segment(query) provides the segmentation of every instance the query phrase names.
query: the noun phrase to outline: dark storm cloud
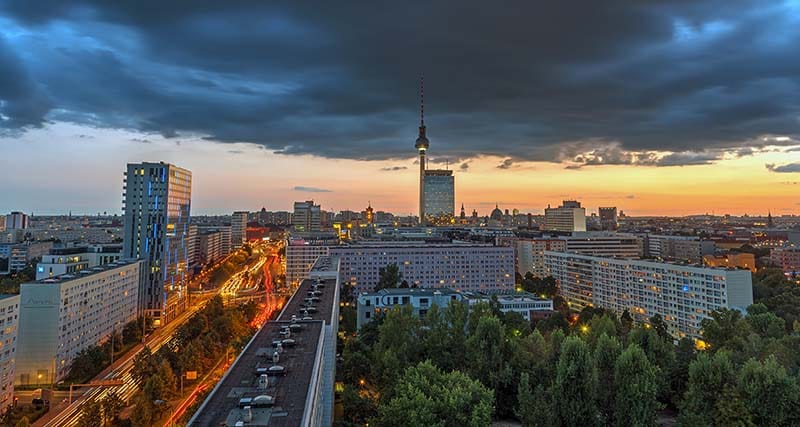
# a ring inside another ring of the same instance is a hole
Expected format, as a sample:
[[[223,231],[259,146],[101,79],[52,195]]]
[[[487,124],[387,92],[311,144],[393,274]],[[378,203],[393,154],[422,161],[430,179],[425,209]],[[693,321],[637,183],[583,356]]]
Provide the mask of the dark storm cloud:
[[[315,187],[303,186],[296,186],[292,189],[295,191],[305,192],[316,193],[323,193],[332,192],[332,190]]]
[[[484,154],[517,160],[572,161],[571,167],[611,164],[666,166],[712,163],[726,154],[743,155],[765,135],[799,137],[800,56],[794,54],[800,35],[793,4],[740,0],[687,1],[521,2],[503,8],[472,0],[459,3],[458,9],[443,1],[409,7],[406,3],[296,2],[281,5],[254,1],[25,1],[0,3],[0,34],[0,84],[0,127],[20,130],[53,119],[166,135],[195,135],[222,142],[251,142],[285,154],[311,154],[334,158],[385,159],[413,157],[417,120],[417,75],[425,73],[427,122],[432,154],[460,161]]]
[[[382,171],[397,171],[409,169],[405,166],[393,166],[391,167],[386,167],[379,169]]]
[[[790,163],[782,165],[768,164],[765,165],[767,169],[773,172],[782,173],[800,173],[800,163]]]
[[[511,159],[505,159],[496,167],[499,169],[508,169],[512,167],[514,163],[515,162]]]

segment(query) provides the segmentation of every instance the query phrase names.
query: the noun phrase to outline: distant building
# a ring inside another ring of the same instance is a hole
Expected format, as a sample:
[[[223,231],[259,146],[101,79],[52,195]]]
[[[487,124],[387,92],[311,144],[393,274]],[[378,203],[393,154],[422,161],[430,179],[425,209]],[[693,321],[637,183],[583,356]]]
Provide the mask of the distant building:
[[[20,295],[0,295],[0,413],[5,413],[14,402],[14,390],[15,364],[18,335],[19,313]]]
[[[786,246],[782,247],[771,248],[770,258],[771,262],[781,269],[784,273],[791,274],[796,274],[800,273],[800,247],[794,246]]]
[[[309,201],[301,202],[294,202],[294,212],[292,217],[293,231],[302,233],[305,232],[316,232],[321,231],[321,211],[320,206],[314,204],[313,200]]]
[[[98,245],[90,246],[52,249],[49,254],[43,255],[41,260],[36,264],[36,273],[35,280],[41,280],[66,274],[73,274],[86,269],[114,262],[120,259],[122,255],[122,245]]]
[[[231,226],[231,249],[234,250],[242,246],[246,243],[246,235],[248,216],[248,212],[244,211],[233,212]]]
[[[603,232],[576,232],[569,236],[546,236],[539,238],[504,238],[503,240],[515,248],[516,272],[523,276],[528,272],[539,278],[546,277],[547,273],[545,266],[545,251],[578,253],[587,255],[604,256],[622,258],[641,258],[643,254],[643,243],[642,239],[631,234]]]
[[[225,233],[218,229],[214,230],[204,231],[198,235],[197,240],[198,257],[197,262],[202,265],[213,264],[228,255],[224,250]]]
[[[598,207],[598,213],[601,229],[607,231],[615,231],[618,227],[617,207]]]
[[[752,272],[756,272],[756,262],[754,254],[750,253],[741,253],[729,252],[719,256],[711,255],[703,255],[703,261],[704,265],[711,267],[736,268],[748,269]]]
[[[144,275],[139,293],[139,303],[140,311],[153,319],[155,325],[160,326],[172,320],[185,309],[187,277],[189,267],[187,259],[190,247],[189,234],[192,175],[190,171],[164,162],[154,163],[128,163],[124,189],[124,258],[140,259],[144,261]]]
[[[575,201],[570,201],[564,200],[561,207],[553,208],[549,207],[545,209],[544,230],[549,231],[567,232],[586,231],[586,219],[585,208],[581,207],[579,202]]]
[[[47,241],[45,242],[30,242],[11,244],[0,244],[0,258],[7,258],[8,262],[8,268],[6,272],[17,272],[26,268],[34,259],[41,258],[53,248],[53,242]]]
[[[391,264],[397,264],[399,270],[409,285],[426,288],[451,288],[458,291],[477,291],[506,290],[514,288],[514,258],[513,249],[509,247],[474,244],[429,244],[413,242],[382,242],[378,244],[341,245],[329,249],[330,256],[337,256],[340,260],[340,281],[351,283],[357,293],[372,291],[379,280],[379,269]]]
[[[5,216],[5,230],[25,229],[29,228],[29,216],[22,212],[15,211]]]
[[[743,310],[753,302],[751,271],[691,266],[659,262],[600,257],[559,252],[546,252],[546,263],[549,274],[555,278],[561,293],[571,307],[577,310],[590,306],[613,310],[618,314],[626,310],[638,321],[645,322],[657,313],[662,317],[675,337],[701,338],[701,321],[709,316],[712,311],[724,308]]]
[[[695,236],[672,236],[648,235],[647,239],[648,241],[649,255],[654,258],[666,260],[672,260],[697,264],[702,263],[704,255],[713,255],[716,249],[715,242],[710,240],[701,240]]]
[[[424,211],[426,222],[434,224],[449,224],[454,217],[455,198],[454,193],[454,180],[453,171],[447,170],[429,170],[425,170],[424,183]]]
[[[92,345],[99,345],[110,337],[113,331],[120,332],[125,324],[135,319],[137,314],[137,293],[139,286],[140,261],[119,261],[78,272],[21,285],[19,335],[16,359],[16,384],[29,386],[55,384],[67,375],[72,361],[80,351]]]

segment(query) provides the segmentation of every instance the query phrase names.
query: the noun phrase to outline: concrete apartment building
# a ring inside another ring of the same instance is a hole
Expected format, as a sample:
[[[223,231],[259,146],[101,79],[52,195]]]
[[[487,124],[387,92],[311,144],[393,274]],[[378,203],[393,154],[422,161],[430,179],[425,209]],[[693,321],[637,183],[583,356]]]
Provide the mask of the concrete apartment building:
[[[122,326],[136,318],[141,261],[126,260],[90,268],[79,272],[46,279],[21,285],[19,316],[19,338],[17,348],[15,384],[28,385],[44,385],[57,383],[67,375],[71,362],[80,351],[92,345],[97,345],[108,339],[113,331],[121,332]]]
[[[714,268],[639,260],[622,259],[557,252],[546,252],[546,264],[549,272],[557,281],[561,294],[575,310],[590,306],[614,310],[618,314],[627,309],[636,321],[647,322],[654,314],[660,314],[667,324],[671,333],[678,338],[683,337],[700,338],[701,321],[709,316],[712,311],[723,308],[743,310],[753,302],[751,274],[749,270]]]
[[[604,256],[624,258],[641,258],[643,254],[643,240],[639,237],[631,234],[607,232],[575,232],[570,236],[546,236],[534,238],[503,238],[499,240],[515,248],[515,254],[516,272],[523,276],[529,271],[536,277],[542,278],[547,276],[545,265],[545,251],[579,253],[589,255]]]
[[[0,295],[0,413],[4,413],[13,403],[14,399],[14,389],[15,369],[16,351],[18,334],[20,295]]]
[[[337,244],[338,240],[334,239],[309,240],[293,238],[286,241],[286,281],[288,285],[294,286],[300,283],[300,281],[306,278],[312,267],[319,257],[329,255],[329,248]]]
[[[320,205],[315,205],[312,199],[311,201],[298,202],[294,202],[294,210],[292,218],[293,231],[301,233],[313,232],[317,232],[321,231],[321,209]]]
[[[451,288],[457,291],[483,291],[514,288],[514,255],[512,247],[461,243],[437,244],[428,244],[416,242],[383,242],[374,245],[368,244],[342,245],[329,248],[330,255],[340,258],[340,281],[353,284],[356,293],[369,292],[373,290],[379,279],[379,269],[390,264],[396,264],[404,279],[411,285],[426,288]]]
[[[770,254],[770,261],[785,273],[790,274],[794,274],[800,272],[800,247],[795,246],[787,246],[772,248]]]

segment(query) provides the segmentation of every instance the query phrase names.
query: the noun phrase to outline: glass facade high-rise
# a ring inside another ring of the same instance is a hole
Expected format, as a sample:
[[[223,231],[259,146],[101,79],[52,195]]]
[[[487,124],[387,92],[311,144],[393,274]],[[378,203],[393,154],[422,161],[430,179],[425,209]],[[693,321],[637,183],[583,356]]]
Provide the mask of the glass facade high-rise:
[[[123,250],[123,257],[144,260],[139,292],[139,311],[153,318],[155,325],[162,325],[173,319],[185,309],[188,265],[190,246],[189,234],[192,174],[188,170],[166,163],[146,163],[127,164],[124,208],[125,216]]]
[[[455,204],[454,195],[454,179],[453,172],[449,170],[426,170],[423,183],[424,187],[424,214],[427,222],[434,224],[444,222],[450,222],[454,217],[454,208]]]

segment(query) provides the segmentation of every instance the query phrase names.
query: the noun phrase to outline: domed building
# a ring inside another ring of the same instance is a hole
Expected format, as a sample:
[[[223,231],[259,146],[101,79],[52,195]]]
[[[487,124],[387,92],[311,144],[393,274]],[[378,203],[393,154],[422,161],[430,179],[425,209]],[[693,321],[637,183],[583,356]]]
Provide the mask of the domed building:
[[[491,212],[490,217],[491,220],[501,222],[503,221],[503,212],[500,210],[498,205],[496,205],[495,209]]]

